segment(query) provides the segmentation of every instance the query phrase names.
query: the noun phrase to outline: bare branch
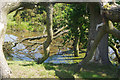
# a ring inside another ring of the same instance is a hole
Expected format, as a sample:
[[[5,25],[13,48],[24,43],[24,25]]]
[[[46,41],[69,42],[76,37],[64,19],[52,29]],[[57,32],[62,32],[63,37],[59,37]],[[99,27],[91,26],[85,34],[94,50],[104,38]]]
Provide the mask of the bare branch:
[[[28,41],[28,42],[33,44],[34,45],[38,44],[41,45],[45,42],[38,42],[32,41]]]
[[[44,38],[48,37],[46,36],[48,35],[43,35],[43,36],[31,37],[26,38],[22,39],[19,43],[23,42],[27,40],[38,40]]]
[[[64,29],[68,27],[67,24],[64,28],[64,26],[55,32],[54,35],[56,35],[60,32],[64,30]]]
[[[32,44],[32,45],[27,45],[25,44],[27,46],[27,49],[28,47],[31,47],[35,45],[37,45],[37,44],[42,45],[44,42],[35,42],[35,41],[31,41],[31,40],[39,40],[39,39],[46,38],[47,37],[47,35],[43,35],[43,36],[37,36],[37,37],[29,37],[29,38],[22,39],[20,42],[14,43],[14,46],[13,47],[15,47],[18,43],[21,43],[27,40],[30,40],[30,41],[27,42]],[[53,36],[53,39],[55,39],[64,34],[69,32],[69,30],[65,30],[65,31],[61,32],[60,33],[58,32]],[[60,30],[59,30],[60,31]],[[59,33],[59,34],[58,33]],[[57,34],[57,35],[56,34]]]
[[[47,36],[48,35],[44,35],[42,36],[30,37],[22,39],[19,43],[23,42],[27,40],[39,40],[43,38],[46,38]],[[52,35],[55,36],[66,28],[67,26],[61,28]]]
[[[52,38],[55,39],[64,34],[69,32],[69,30],[64,30],[66,31],[61,32]]]
[[[19,12],[25,9],[26,8],[22,7],[18,9],[17,10],[13,17],[15,17],[18,13]]]

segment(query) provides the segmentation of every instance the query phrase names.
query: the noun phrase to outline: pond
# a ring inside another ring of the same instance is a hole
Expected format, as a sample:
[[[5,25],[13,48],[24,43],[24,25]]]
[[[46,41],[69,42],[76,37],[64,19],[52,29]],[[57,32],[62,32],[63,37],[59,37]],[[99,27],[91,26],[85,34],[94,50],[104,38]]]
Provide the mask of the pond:
[[[66,44],[68,45],[62,46],[62,42],[63,42],[62,38],[57,38],[59,39],[53,40],[50,51],[51,55],[50,53],[51,58],[50,56],[45,62],[46,63],[52,63],[59,64],[57,63],[62,64],[60,63],[66,64],[77,63],[81,61],[81,56],[79,57],[72,57],[75,55],[71,54],[72,52],[70,48],[72,47],[72,42],[68,43]],[[12,47],[11,52],[9,49],[7,54],[10,54],[11,57],[7,56],[7,59],[10,60],[20,61],[21,60],[31,61],[35,61],[39,58],[42,58],[43,56],[43,49],[42,45],[38,45],[37,47],[35,46],[36,47],[25,48],[28,46],[24,45],[24,43],[20,43],[18,44],[14,47]],[[24,38],[38,36],[44,35],[42,33],[36,32],[20,32],[16,31],[16,32],[7,31],[7,33],[6,33],[4,42],[11,43],[13,43],[10,45],[12,45],[17,42],[23,39]],[[116,57],[114,53],[113,56],[112,54],[114,52],[109,46],[109,53],[110,53],[109,55],[112,55],[112,56],[110,56],[110,60],[114,59]],[[42,39],[38,42],[42,42],[46,39]],[[85,56],[85,51],[83,53]],[[9,45],[7,44],[7,46],[11,46]],[[64,53],[66,54],[63,54]]]
[[[25,43],[19,43],[14,47],[12,47],[12,51],[8,50],[8,53],[13,57],[7,57],[8,60],[17,60],[17,61],[21,60],[34,61],[38,59],[38,58],[42,58],[43,56],[43,49],[42,45],[40,45],[36,47],[36,46],[34,47],[26,48],[27,46],[23,44]],[[7,33],[6,33],[4,42],[11,43],[11,45],[23,39],[24,38],[37,36],[41,36],[44,34],[37,32],[21,32],[15,31],[17,32],[7,31]],[[53,40],[50,51],[50,54],[51,52],[50,56],[57,54],[62,54],[62,52],[70,50],[72,43],[72,42],[67,44],[64,46],[62,46],[62,42],[63,42],[62,38],[58,38],[55,40]],[[42,42],[46,40],[44,39],[39,40],[41,41],[37,40],[37,41]],[[6,46],[11,46],[7,44]]]

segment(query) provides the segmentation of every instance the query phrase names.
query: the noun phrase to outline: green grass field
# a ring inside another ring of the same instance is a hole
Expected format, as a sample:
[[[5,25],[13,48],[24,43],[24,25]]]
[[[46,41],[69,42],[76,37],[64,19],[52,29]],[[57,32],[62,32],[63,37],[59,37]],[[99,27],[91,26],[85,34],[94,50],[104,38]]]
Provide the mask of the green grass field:
[[[89,64],[84,65],[80,68],[81,67],[77,65],[79,64],[58,64],[60,65],[56,64],[45,64],[47,63],[39,64],[34,63],[36,62],[22,61],[8,61],[9,67],[11,68],[12,72],[11,78],[115,78],[117,75],[117,68],[113,66],[107,66],[107,65],[105,66],[91,63]]]

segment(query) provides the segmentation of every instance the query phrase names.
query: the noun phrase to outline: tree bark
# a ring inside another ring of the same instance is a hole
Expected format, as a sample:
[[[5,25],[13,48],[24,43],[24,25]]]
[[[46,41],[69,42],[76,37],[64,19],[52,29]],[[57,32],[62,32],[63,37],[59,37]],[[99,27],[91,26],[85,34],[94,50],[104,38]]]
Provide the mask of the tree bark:
[[[96,28],[96,26],[99,22],[100,24],[102,19],[99,13],[99,10],[95,8],[98,8],[96,3],[89,3],[90,13],[90,23],[89,30],[88,43],[87,54],[88,54],[91,48],[91,46],[94,42],[95,37],[97,33]],[[99,56],[99,49],[97,46],[97,49],[94,54],[94,56],[93,56],[91,61],[94,62],[98,61],[100,57]],[[94,7],[94,8],[93,9],[93,7]]]
[[[103,37],[99,44],[100,49],[99,47],[100,51],[100,60],[102,64],[111,64],[110,59],[109,61],[108,50],[108,33],[106,33]],[[104,29],[104,26],[103,27]],[[104,32],[105,32],[105,31],[104,30]]]
[[[75,44],[73,46],[74,56],[77,57],[79,56],[79,40],[78,36],[75,36],[75,39],[73,44]]]
[[[44,55],[42,59],[40,59],[42,60],[38,62],[41,63],[45,61],[49,56],[50,52],[50,45],[52,41],[53,37],[53,28],[52,30],[53,24],[52,18],[53,14],[53,4],[52,3],[48,3],[47,8],[47,29],[46,27],[47,31],[47,38],[43,45],[44,53]]]
[[[107,19],[106,23],[108,24],[106,28],[106,31],[119,39],[120,39],[120,31],[116,29],[113,25],[112,21],[109,20],[109,22]]]
[[[5,2],[0,2],[0,79],[5,78],[9,78],[11,73],[11,72],[10,68],[9,68],[7,63],[3,52],[3,48],[4,38],[7,26],[7,14],[8,14],[13,11],[19,8],[21,4],[20,3],[21,0],[17,0],[19,1],[9,3]]]
[[[103,27],[102,26],[102,30],[101,28],[97,35],[95,39],[93,45],[92,43],[91,48],[86,57],[82,62],[82,64],[89,62],[92,58],[94,54],[94,52],[96,49],[99,43],[103,37],[106,33]]]
[[[98,23],[99,25],[102,21],[102,16],[100,15],[100,11],[99,7],[97,3],[89,3],[90,9],[90,24],[89,33],[89,37],[88,44],[87,53],[89,53],[92,45],[94,42],[94,40],[97,35],[97,33],[100,31],[96,31],[96,27]],[[97,62],[98,64],[98,62],[103,64],[110,63],[109,61],[108,54],[108,35],[106,34],[100,42],[95,52],[94,53],[93,57],[91,61],[93,62]],[[104,31],[103,32],[104,34]]]
[[[0,79],[5,78],[9,78],[10,76],[10,72],[11,74],[10,68],[9,68],[4,55],[3,50],[4,37],[5,35],[7,24],[7,13],[5,8],[3,7],[7,4],[3,3],[0,3]]]

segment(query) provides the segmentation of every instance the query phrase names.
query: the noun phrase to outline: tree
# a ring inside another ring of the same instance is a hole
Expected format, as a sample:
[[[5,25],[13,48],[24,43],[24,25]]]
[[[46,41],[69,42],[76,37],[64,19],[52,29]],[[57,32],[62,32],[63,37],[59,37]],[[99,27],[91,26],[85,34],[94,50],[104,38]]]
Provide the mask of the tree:
[[[85,48],[86,46],[87,40],[87,36],[86,38],[88,31],[87,31],[89,23],[88,18],[89,17],[87,13],[86,12],[86,3],[81,3],[77,4],[73,3],[75,4],[67,4],[67,8],[66,6],[64,13],[65,11],[67,15],[63,15],[65,16],[65,20],[67,20],[67,21],[66,25],[67,23],[69,30],[70,28],[70,33],[69,31],[68,35],[64,36],[64,45],[67,41],[68,43],[71,39],[73,42],[73,52],[75,57],[79,56],[79,49]],[[83,45],[80,45],[81,44]],[[80,46],[82,47],[79,47]]]
[[[5,78],[9,78],[11,73],[11,72],[10,68],[9,68],[4,55],[3,50],[4,36],[6,31],[7,25],[7,14],[9,14],[9,13],[14,11],[15,10],[16,10],[20,7],[26,7],[24,6],[28,7],[28,5],[30,6],[31,4],[32,3],[28,4],[27,5],[23,3],[20,3],[20,1],[10,3],[8,2],[2,2],[1,0],[0,5],[0,28],[1,26],[0,31],[0,79]]]
[[[102,15],[100,13],[100,6],[99,8],[98,3],[89,3],[90,13],[90,22],[89,33],[88,48],[87,52],[89,53],[89,52],[91,48],[91,46],[94,42],[94,40],[97,35],[98,31],[96,31],[96,28],[97,24],[101,23],[102,21]],[[100,42],[97,48],[91,61],[94,62],[98,62],[104,64],[109,64],[110,62],[108,56],[108,35],[106,34]]]
[[[3,50],[4,36],[6,31],[7,23],[7,15],[11,9],[18,7],[19,4],[17,3],[11,3],[12,5],[7,4],[9,3],[4,3],[0,2],[0,79],[3,78],[9,78],[10,76],[10,72],[11,74],[10,68],[9,68],[4,55]],[[16,6],[11,6],[14,4],[18,5]]]
[[[114,22],[118,21],[119,23],[119,17],[118,19],[119,14],[119,10],[120,6],[117,5],[117,6],[113,4],[113,7],[111,4],[111,6],[104,9],[103,7],[103,17],[104,15],[103,19],[104,17],[103,22],[104,24],[103,25],[100,29],[94,41],[94,42],[91,47],[90,51],[89,51],[87,56],[86,57],[82,62],[82,64],[86,63],[91,59],[94,54],[95,49],[96,51],[97,46],[103,37],[104,35],[108,33],[113,35],[119,39],[120,39],[120,31],[114,27],[112,22]],[[114,17],[112,17],[113,14]]]
[[[43,44],[44,53],[44,57],[41,59],[40,59],[38,63],[42,63],[43,62],[49,57],[50,51],[50,45],[53,39],[53,27],[52,29],[53,25],[53,22],[52,18],[53,14],[53,4],[49,3],[48,2],[47,9],[47,15],[48,13],[47,18],[47,29],[46,27],[47,31],[47,38],[45,42]]]
[[[33,2],[23,3],[25,2],[20,3],[18,0],[17,2],[9,3],[6,2],[0,3],[0,27],[1,25],[0,32],[0,62],[1,60],[0,65],[0,78],[9,78],[10,76],[10,70],[7,63],[3,53],[3,49],[2,46],[4,41],[4,37],[6,29],[7,22],[6,18],[7,14],[13,11],[18,10],[21,8],[19,7],[24,7],[28,8],[31,7],[32,3],[34,7],[34,4],[37,4]],[[94,52],[96,49],[98,44],[105,34],[109,33],[113,35],[119,39],[120,39],[120,31],[118,30],[114,27],[112,22],[117,21],[119,21],[119,18],[116,18],[120,16],[119,10],[120,8],[120,6],[116,6],[114,7],[108,7],[108,9],[104,9],[103,11],[104,15],[104,20],[105,24],[99,29],[99,32],[98,32],[93,44],[92,43],[91,48],[86,57],[82,62],[82,64],[88,62],[89,62],[89,61],[93,56]],[[52,23],[52,5],[51,3],[47,3],[48,14],[47,15],[48,19],[47,24],[47,39],[44,43],[44,49],[45,57],[44,56],[45,60],[47,56],[48,58],[49,54],[49,49],[50,43],[51,43],[53,38]],[[113,15],[114,15],[114,17],[110,16]]]

